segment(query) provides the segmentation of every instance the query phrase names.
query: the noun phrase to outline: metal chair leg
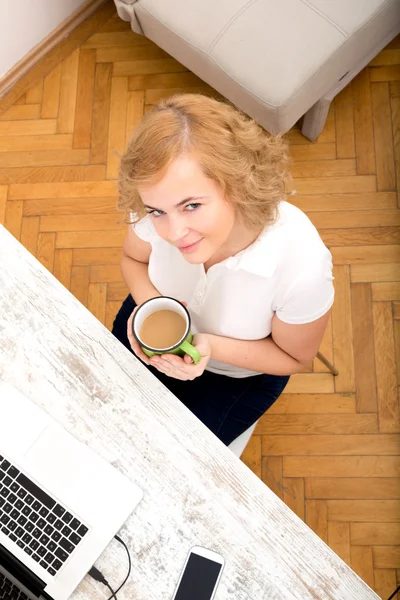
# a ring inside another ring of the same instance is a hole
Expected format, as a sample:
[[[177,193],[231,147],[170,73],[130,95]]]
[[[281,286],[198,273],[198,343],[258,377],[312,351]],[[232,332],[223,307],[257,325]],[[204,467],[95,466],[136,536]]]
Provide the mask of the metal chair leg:
[[[330,371],[331,371],[333,375],[337,376],[339,373],[339,372],[335,367],[322,353],[318,352],[317,355],[317,356],[325,366],[327,366]]]

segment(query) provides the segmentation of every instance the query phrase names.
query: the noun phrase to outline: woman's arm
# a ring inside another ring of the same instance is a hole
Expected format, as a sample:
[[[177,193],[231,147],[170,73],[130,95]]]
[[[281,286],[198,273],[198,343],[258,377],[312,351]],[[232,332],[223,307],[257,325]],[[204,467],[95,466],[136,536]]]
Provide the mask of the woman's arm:
[[[316,355],[324,333],[329,316],[329,312],[314,322],[302,325],[289,325],[278,319],[275,314],[273,318],[272,336],[262,340],[246,341],[208,334],[196,334],[193,339],[193,344],[200,352],[202,359],[198,365],[191,364],[191,359],[187,356],[183,359],[178,356],[172,355],[155,356],[150,359],[149,363],[168,376],[183,380],[192,380],[202,375],[210,358],[228,364],[262,373],[277,375],[290,375],[303,371],[306,364]]]
[[[120,267],[125,282],[131,294],[137,305],[139,305],[151,298],[161,295],[151,282],[148,273],[148,264],[151,252],[151,244],[143,241],[136,235],[130,226],[123,247],[123,252]]]
[[[211,358],[224,363],[258,372],[279,375],[290,375],[304,370],[305,365],[311,361],[317,353],[325,331],[329,317],[329,312],[312,323],[297,325],[288,324],[280,321],[275,314],[272,320],[272,335],[264,340],[250,341],[239,340],[207,334],[211,347]]]

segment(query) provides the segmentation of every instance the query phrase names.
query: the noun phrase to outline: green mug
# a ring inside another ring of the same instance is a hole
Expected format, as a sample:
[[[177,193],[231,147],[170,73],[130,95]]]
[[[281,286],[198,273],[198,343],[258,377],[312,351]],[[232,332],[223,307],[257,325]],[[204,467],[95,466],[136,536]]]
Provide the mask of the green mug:
[[[199,351],[191,344],[193,337],[191,331],[191,320],[189,312],[183,304],[173,298],[163,296],[150,299],[139,306],[134,315],[132,322],[132,331],[135,338],[141,347],[142,351],[150,358],[154,355],[171,354],[175,354],[180,356],[189,355],[192,359],[194,364],[198,364],[201,359]],[[145,344],[140,336],[140,332],[145,320],[152,314],[162,310],[166,310],[178,313],[184,320],[186,325],[184,335],[172,346],[165,348],[155,348]]]

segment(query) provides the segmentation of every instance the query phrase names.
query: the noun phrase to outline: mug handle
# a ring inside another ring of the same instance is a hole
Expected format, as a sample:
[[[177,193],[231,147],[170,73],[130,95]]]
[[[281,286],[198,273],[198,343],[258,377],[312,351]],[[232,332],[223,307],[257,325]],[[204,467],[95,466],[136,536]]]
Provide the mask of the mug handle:
[[[181,344],[180,348],[183,352],[191,357],[195,365],[199,363],[201,359],[201,355],[199,351],[187,341],[185,341]]]

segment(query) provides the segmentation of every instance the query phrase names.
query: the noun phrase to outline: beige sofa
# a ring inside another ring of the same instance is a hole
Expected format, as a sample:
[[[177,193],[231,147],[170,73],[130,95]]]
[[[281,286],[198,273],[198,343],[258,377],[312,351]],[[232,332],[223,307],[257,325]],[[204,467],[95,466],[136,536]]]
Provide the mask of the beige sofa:
[[[400,32],[400,0],[114,0],[120,17],[130,22],[134,31],[145,35],[262,125],[270,133],[286,132],[304,115],[302,133],[313,141],[322,131],[331,100],[384,46]]]

